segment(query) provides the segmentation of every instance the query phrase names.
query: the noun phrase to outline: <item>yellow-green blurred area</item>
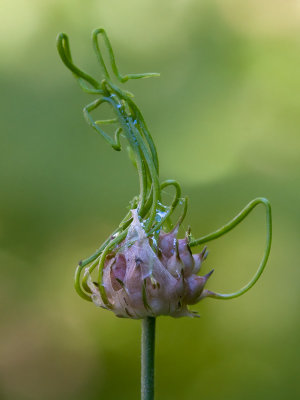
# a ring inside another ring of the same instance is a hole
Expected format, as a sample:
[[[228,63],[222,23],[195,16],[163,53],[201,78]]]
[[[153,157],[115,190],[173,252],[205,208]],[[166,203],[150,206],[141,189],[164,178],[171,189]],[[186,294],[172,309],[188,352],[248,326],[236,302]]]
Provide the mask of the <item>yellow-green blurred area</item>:
[[[139,399],[140,321],[124,320],[81,299],[73,289],[73,275],[77,262],[93,253],[118,225],[128,209],[129,200],[138,192],[138,177],[125,152],[115,152],[84,121],[82,108],[95,98],[83,92],[59,58],[55,46],[56,33],[63,31],[69,34],[74,62],[99,80],[102,76],[89,40],[92,29],[104,26],[110,37],[121,73],[161,72],[161,77],[127,83],[124,87],[133,92],[151,131],[159,153],[162,179],[178,179],[189,198],[189,211],[183,227],[191,226],[194,237],[209,233],[228,221],[254,197],[265,196],[272,202],[274,221],[274,238],[269,263],[257,285],[243,297],[230,301],[207,299],[192,308],[201,314],[201,319],[159,317],[157,328],[156,377],[157,400],[189,399],[234,400],[299,398],[299,282],[300,186],[300,3],[296,0],[168,0],[96,0],[1,0],[0,33],[1,141],[0,173],[1,185],[0,208],[0,301],[1,307],[0,346],[0,400],[53,400]],[[203,267],[203,273],[216,268],[207,288],[230,293],[245,284],[255,272],[264,251],[265,219],[263,208],[258,208],[238,227],[227,236],[209,244],[209,256]],[[171,192],[166,194],[166,201],[171,200]]]

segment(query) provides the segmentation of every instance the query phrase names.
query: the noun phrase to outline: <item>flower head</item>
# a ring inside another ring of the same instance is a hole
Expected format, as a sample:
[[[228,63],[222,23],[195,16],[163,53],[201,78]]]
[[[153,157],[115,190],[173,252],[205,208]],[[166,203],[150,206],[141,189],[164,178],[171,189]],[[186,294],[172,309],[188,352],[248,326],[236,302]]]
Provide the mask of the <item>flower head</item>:
[[[93,302],[98,306],[111,309],[118,317],[141,318],[149,316],[169,315],[174,317],[195,316],[194,312],[189,311],[187,306],[196,303],[205,296],[204,286],[212,272],[204,276],[197,275],[203,262],[207,255],[206,247],[200,254],[192,255],[187,239],[177,239],[178,226],[169,233],[160,232],[156,246],[151,245],[151,238],[147,237],[146,233],[140,221],[136,210],[132,210],[133,220],[125,240],[116,248],[114,252],[107,255],[103,273],[103,283],[109,304],[104,304],[98,286],[89,279],[89,286],[92,292]]]

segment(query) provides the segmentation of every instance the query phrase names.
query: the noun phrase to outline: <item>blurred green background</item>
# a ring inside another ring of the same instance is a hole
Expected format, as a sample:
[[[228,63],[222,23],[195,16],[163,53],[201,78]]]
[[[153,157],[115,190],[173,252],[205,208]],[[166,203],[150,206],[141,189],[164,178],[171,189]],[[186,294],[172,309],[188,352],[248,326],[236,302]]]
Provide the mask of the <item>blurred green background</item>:
[[[125,152],[116,153],[85,123],[81,109],[94,98],[82,92],[57,55],[55,41],[58,31],[69,33],[75,62],[95,76],[100,76],[90,40],[91,29],[104,26],[110,36],[121,73],[161,71],[161,78],[135,82],[125,85],[134,92],[157,145],[161,166],[161,179],[177,178],[191,201],[184,228],[191,224],[195,237],[208,233],[229,220],[254,197],[267,196],[272,203],[274,219],[274,239],[269,264],[259,283],[243,297],[226,303],[208,298],[194,307],[201,315],[200,320],[159,318],[157,331],[156,376],[157,399],[283,399],[299,397],[299,310],[300,156],[300,8],[299,1],[267,0],[175,0],[169,1],[147,0],[80,0],[1,0],[0,49],[1,114],[0,201],[0,254],[1,268],[0,291],[1,322],[0,335],[0,398],[4,400],[139,399],[140,322],[121,319],[82,300],[73,290],[73,274],[77,261],[90,255],[115,228],[127,210],[128,202],[138,190],[138,180]],[[207,287],[220,291],[234,291],[248,281],[256,269],[264,248],[265,230],[263,209],[258,208],[245,222],[225,237],[209,244],[210,253],[203,270],[216,269]]]

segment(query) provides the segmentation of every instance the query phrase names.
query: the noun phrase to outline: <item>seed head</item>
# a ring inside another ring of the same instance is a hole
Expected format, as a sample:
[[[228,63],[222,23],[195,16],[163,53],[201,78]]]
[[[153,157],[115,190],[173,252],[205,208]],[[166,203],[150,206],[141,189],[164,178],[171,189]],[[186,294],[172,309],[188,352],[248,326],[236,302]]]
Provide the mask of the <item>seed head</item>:
[[[157,246],[153,246],[154,239],[150,240],[147,236],[140,221],[136,210],[132,210],[133,220],[126,238],[114,251],[106,257],[103,275],[103,284],[109,303],[108,307],[103,301],[98,287],[90,278],[88,284],[92,292],[93,302],[98,306],[111,309],[117,316],[138,319],[150,316],[169,315],[174,317],[195,316],[195,313],[188,310],[188,305],[195,304],[205,296],[204,286],[213,271],[203,276],[196,275],[199,271],[202,263],[208,255],[205,247],[201,253],[193,255],[188,244],[188,238],[177,239],[178,226],[168,233],[160,232],[157,241]]]

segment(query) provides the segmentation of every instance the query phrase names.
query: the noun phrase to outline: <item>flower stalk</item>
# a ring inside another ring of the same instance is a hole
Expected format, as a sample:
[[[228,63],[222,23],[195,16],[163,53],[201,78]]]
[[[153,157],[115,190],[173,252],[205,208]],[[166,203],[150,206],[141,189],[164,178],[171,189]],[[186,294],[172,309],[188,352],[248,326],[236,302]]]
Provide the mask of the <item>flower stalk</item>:
[[[155,346],[155,336],[156,318],[152,317],[147,317],[142,320],[142,328],[141,351],[141,400],[154,400],[154,368]]]

